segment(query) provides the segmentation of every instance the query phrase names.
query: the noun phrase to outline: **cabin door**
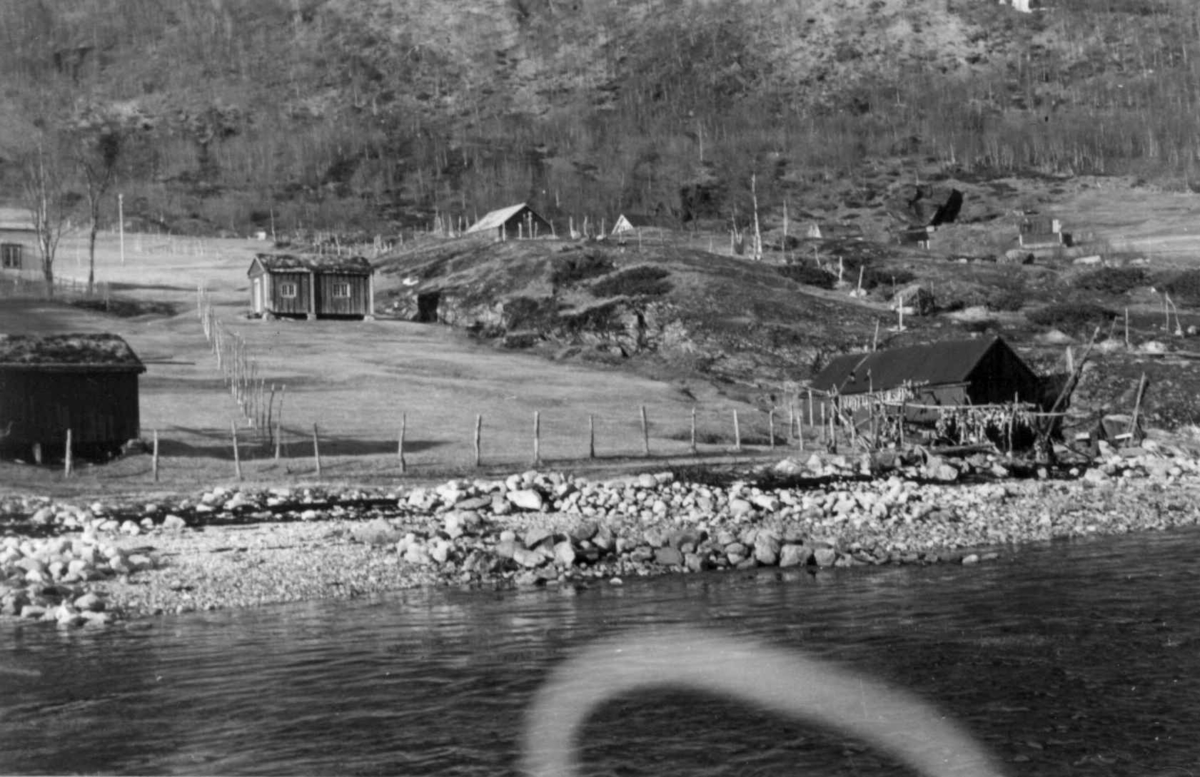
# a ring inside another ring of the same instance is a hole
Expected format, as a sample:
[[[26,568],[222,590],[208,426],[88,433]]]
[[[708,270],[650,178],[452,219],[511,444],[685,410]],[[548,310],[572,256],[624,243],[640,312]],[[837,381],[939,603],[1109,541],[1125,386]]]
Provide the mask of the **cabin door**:
[[[255,314],[262,314],[264,306],[263,297],[263,277],[255,277],[252,282],[252,312]]]

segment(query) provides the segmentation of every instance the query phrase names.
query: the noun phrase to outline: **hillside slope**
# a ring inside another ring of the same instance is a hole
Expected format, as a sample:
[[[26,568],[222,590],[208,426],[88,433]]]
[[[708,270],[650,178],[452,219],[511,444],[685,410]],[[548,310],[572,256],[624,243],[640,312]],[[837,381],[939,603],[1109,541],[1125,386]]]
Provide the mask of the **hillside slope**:
[[[499,204],[532,199],[550,216],[611,217],[621,210],[653,211],[680,220],[741,220],[748,209],[750,175],[757,175],[761,201],[767,207],[881,164],[928,164],[980,174],[1148,172],[1187,182],[1193,174],[1196,138],[1191,119],[1200,100],[1200,8],[1185,0],[1058,0],[1046,14],[1025,15],[990,0],[812,0],[778,3],[694,0],[441,0],[423,3],[388,0],[100,0],[51,6],[36,0],[12,0],[0,7],[0,175],[12,183],[20,156],[45,134],[87,116],[116,117],[133,131],[123,181],[129,212],[163,226],[199,230],[425,227],[437,213],[469,219]]]

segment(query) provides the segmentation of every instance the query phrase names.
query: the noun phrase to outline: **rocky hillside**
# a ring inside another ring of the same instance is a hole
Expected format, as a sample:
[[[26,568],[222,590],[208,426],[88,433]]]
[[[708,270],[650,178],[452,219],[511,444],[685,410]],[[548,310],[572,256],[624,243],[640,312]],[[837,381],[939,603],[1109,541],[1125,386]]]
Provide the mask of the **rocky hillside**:
[[[680,220],[745,220],[752,174],[768,208],[883,165],[930,165],[982,175],[1034,172],[1103,173],[1134,169],[1185,183],[1192,179],[1200,8],[1187,0],[1054,0],[1045,14],[1022,14],[993,0],[811,0],[771,4],[744,0],[441,0],[417,4],[395,0],[96,0],[67,4],[12,0],[0,6],[0,173],[11,183],[30,146],[85,118],[118,123],[128,135],[122,173],[128,212],[156,226],[191,231],[324,228],[384,230],[427,226],[438,213],[468,219],[499,204],[532,199],[548,216],[609,217],[626,210],[655,212]]]

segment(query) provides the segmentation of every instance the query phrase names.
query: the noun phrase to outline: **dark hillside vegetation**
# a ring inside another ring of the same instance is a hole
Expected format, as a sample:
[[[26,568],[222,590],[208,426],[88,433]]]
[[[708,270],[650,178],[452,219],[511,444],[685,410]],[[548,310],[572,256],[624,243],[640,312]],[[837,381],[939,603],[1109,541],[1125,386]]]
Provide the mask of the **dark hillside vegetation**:
[[[885,186],[869,177],[881,165],[936,164],[961,176],[1137,173],[1181,185],[1200,184],[1196,169],[1200,140],[1194,120],[1200,101],[1200,6],[1188,0],[1054,0],[1045,14],[1023,15],[989,0],[822,0],[793,4],[592,0],[571,4],[538,0],[402,4],[381,0],[261,0],[250,4],[201,0],[10,0],[0,5],[0,116],[0,174],[11,183],[15,164],[34,142],[89,115],[116,117],[142,128],[140,146],[128,156],[123,182],[128,214],[176,231],[424,228],[440,213],[470,220],[497,205],[532,200],[551,218],[612,217],[620,211],[656,213],[675,219],[746,223],[751,211],[749,180],[754,173],[763,210],[801,202],[830,181],[853,182],[849,195],[866,207],[881,205]]]

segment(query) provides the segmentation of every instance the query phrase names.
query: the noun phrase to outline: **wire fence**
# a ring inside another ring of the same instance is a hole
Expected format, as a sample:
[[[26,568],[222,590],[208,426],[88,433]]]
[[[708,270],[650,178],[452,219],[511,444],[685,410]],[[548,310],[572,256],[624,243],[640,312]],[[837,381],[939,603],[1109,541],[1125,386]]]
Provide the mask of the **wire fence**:
[[[40,270],[5,270],[0,272],[0,297],[19,299],[53,299],[72,301],[83,299],[99,301],[107,305],[111,297],[111,285],[106,282],[94,282],[90,288],[86,280],[71,276],[56,274],[52,284],[48,284]]]

